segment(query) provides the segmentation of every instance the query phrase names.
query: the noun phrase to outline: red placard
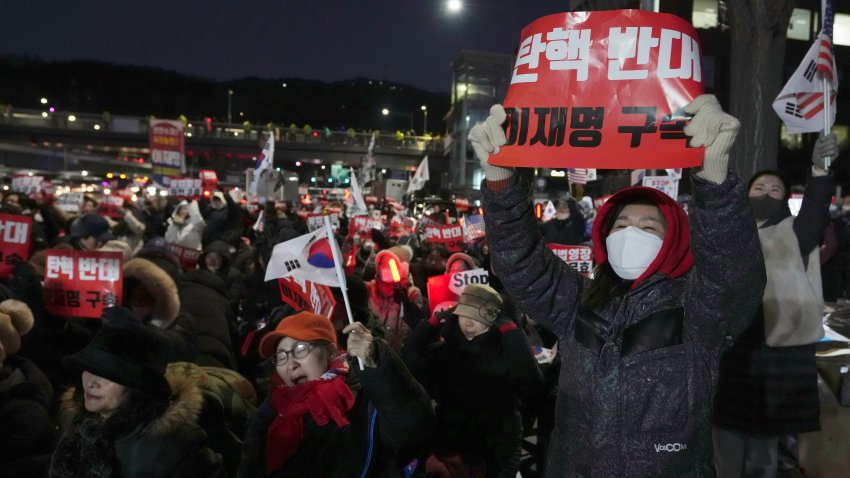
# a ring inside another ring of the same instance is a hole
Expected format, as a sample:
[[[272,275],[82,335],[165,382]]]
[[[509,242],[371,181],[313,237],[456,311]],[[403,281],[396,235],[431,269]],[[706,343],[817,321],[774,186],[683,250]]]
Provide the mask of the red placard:
[[[44,285],[44,302],[48,311],[58,315],[89,318],[100,318],[104,308],[121,305],[122,287],[122,254],[118,252],[92,251],[74,251],[62,249],[50,249],[46,255]]]
[[[673,15],[633,10],[562,13],[539,18],[523,29],[510,87],[504,101],[508,142],[490,162],[504,166],[563,168],[570,167],[632,169],[686,167],[700,165],[703,155],[702,148],[687,148],[683,129],[689,118],[681,108],[703,92],[698,34],[689,23]]]
[[[469,209],[469,200],[466,198],[456,198],[455,197],[454,202],[456,209],[460,211],[465,212]]]
[[[442,244],[451,252],[458,252],[463,250],[464,240],[462,225],[457,224],[444,226],[430,225],[425,227],[426,242],[433,244]]]
[[[219,182],[217,178],[217,173],[213,170],[199,170],[199,176],[202,182],[202,186],[204,191],[213,191],[217,189]]]
[[[10,276],[13,269],[18,262],[26,261],[29,257],[32,227],[32,218],[27,216],[0,214],[0,278],[5,278]]]
[[[474,284],[489,285],[489,273],[483,269],[475,269],[471,270],[429,277],[427,283],[427,290],[432,312],[440,303],[447,302],[454,302],[458,301],[463,290],[468,286]]]
[[[293,307],[297,310],[309,310],[323,316],[330,317],[336,304],[336,302],[329,287],[325,285],[317,284],[310,281],[295,279],[291,277],[279,278],[278,282],[282,300]]]
[[[178,257],[181,268],[184,272],[190,271],[196,269],[201,251],[191,248],[183,246],[178,244],[170,243],[169,246],[170,251]]]
[[[556,244],[546,244],[554,253],[571,267],[587,277],[593,268],[593,258],[592,249],[587,246],[561,245]]]
[[[108,195],[103,197],[99,205],[98,215],[108,216],[114,219],[118,219],[123,217],[122,209],[125,199],[117,195]]]

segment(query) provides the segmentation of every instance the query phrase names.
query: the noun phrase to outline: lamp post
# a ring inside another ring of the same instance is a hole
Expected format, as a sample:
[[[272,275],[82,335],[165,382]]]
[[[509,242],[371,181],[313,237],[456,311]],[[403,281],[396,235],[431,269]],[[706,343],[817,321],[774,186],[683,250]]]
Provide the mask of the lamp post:
[[[427,135],[428,134],[427,127],[427,121],[428,113],[427,106],[422,104],[421,109],[423,112],[423,135]]]
[[[234,91],[231,89],[228,90],[227,107],[227,121],[228,125],[232,123],[232,99]]]

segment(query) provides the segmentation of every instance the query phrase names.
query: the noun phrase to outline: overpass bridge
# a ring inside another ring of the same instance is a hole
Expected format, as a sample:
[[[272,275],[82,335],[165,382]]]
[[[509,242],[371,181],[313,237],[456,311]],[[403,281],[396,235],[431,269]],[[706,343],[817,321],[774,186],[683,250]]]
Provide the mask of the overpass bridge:
[[[80,113],[27,110],[0,112],[0,175],[28,171],[72,179],[82,175],[103,176],[107,171],[149,176],[148,118],[123,116],[114,117]],[[313,177],[320,183],[330,175],[330,166],[336,164],[357,168],[366,154],[371,134],[366,132],[318,130],[281,127],[272,127],[276,139],[274,161],[276,167],[297,173],[301,182],[309,182]],[[222,182],[242,184],[245,168],[251,168],[262,147],[262,138],[269,127],[218,123],[197,120],[184,122],[187,175],[195,175],[199,169],[214,169]],[[386,177],[407,178],[407,173],[415,168],[426,154],[433,160],[445,157],[443,140],[430,137],[377,134],[373,152],[378,170],[387,169]],[[431,161],[439,170],[439,161]]]

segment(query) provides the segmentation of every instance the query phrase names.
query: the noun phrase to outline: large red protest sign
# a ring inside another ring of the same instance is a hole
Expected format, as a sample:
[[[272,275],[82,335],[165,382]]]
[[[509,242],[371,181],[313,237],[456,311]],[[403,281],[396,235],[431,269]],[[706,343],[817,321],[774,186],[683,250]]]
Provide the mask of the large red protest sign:
[[[44,300],[46,309],[53,314],[66,316],[92,318],[100,318],[104,308],[121,305],[122,287],[122,254],[118,252],[92,251],[78,251],[54,249],[47,251],[45,266],[44,289]]]
[[[0,214],[0,278],[5,278],[10,276],[13,269],[17,263],[27,260],[29,256],[32,226],[32,218],[27,216]]]
[[[308,310],[327,317],[330,317],[336,304],[336,302],[329,287],[325,285],[317,284],[310,281],[292,278],[292,277],[278,278],[279,287],[282,300],[297,310]]]
[[[702,149],[688,148],[683,129],[689,118],[681,109],[703,91],[698,35],[690,24],[676,16],[635,10],[614,11],[562,13],[540,18],[523,29],[510,87],[505,99],[507,144],[489,161],[504,166],[563,168],[568,167],[631,169],[697,166],[702,162]]]
[[[447,226],[429,225],[425,227],[426,242],[430,244],[442,244],[449,252],[458,252],[463,250],[464,240],[463,230],[461,224],[456,224]]]
[[[556,244],[545,244],[550,249],[561,259],[574,269],[586,276],[591,272],[593,265],[593,260],[592,249],[587,246],[561,245]]]

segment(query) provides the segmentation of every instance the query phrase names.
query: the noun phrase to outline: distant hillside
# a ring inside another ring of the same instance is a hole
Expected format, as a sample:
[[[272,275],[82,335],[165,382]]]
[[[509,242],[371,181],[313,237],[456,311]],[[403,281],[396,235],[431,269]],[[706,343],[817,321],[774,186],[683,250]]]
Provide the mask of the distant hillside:
[[[232,88],[232,117],[234,122],[249,121],[254,124],[265,124],[271,121],[278,125],[309,124],[314,128],[405,129],[410,128],[410,117],[405,115],[412,113],[415,131],[421,132],[423,125],[422,105],[428,105],[428,130],[441,133],[444,128],[442,118],[449,109],[450,95],[446,92],[428,92],[402,84],[360,78],[332,83],[294,78],[267,79],[247,78],[225,82],[218,82],[155,68],[116,65],[90,61],[44,62],[37,59],[13,57],[0,57],[0,103],[23,108],[40,108],[39,99],[45,97],[60,110],[94,113],[108,111],[114,115],[151,115],[174,118],[182,114],[190,118],[210,117],[223,121],[227,115],[227,91]],[[401,114],[387,117],[380,114],[384,107]]]

